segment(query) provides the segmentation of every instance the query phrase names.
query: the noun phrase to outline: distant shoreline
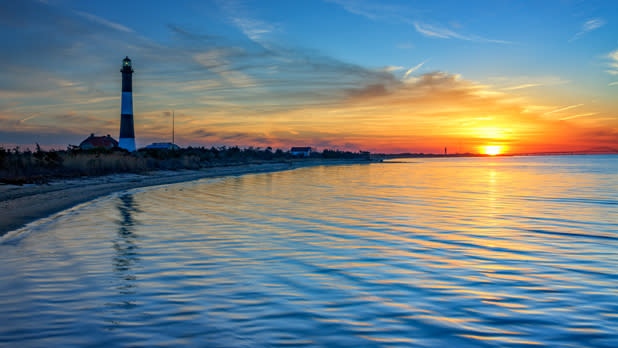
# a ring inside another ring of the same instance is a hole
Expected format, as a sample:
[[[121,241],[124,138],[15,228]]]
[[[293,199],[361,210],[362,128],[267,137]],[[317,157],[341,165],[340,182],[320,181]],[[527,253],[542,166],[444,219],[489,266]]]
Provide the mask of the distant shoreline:
[[[11,185],[0,185],[0,209],[3,213],[0,217],[0,236],[25,226],[29,223],[62,211],[77,205],[112,193],[140,187],[162,185],[196,180],[206,178],[282,171],[311,166],[330,165],[361,164],[375,163],[375,161],[363,160],[329,160],[325,159],[311,160],[292,161],[212,167],[197,170],[157,171],[144,174],[114,174],[105,176],[53,181],[47,184],[33,184],[21,186]]]

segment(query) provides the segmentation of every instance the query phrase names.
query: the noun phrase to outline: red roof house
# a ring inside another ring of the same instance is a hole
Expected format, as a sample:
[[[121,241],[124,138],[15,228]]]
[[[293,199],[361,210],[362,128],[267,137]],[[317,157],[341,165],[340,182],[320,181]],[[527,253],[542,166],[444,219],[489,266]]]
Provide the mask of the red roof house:
[[[98,148],[111,149],[118,146],[118,142],[109,135],[103,136],[95,136],[93,132],[88,138],[81,142],[79,146],[82,150],[86,150]]]

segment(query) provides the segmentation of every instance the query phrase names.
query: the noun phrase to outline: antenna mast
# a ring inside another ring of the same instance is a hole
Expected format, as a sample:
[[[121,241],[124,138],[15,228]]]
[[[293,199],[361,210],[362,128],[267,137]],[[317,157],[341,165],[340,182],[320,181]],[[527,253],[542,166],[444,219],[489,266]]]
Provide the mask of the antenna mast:
[[[172,138],[172,144],[175,144],[175,127],[174,129],[175,118],[174,109],[173,112],[173,117]]]

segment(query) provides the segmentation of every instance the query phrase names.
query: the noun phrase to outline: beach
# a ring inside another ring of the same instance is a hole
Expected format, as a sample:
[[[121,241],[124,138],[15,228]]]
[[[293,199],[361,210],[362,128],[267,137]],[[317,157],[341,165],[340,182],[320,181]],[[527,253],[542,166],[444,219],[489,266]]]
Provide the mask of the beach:
[[[103,176],[51,181],[46,184],[32,184],[20,186],[14,185],[0,185],[0,208],[2,212],[0,219],[0,237],[8,232],[22,227],[28,223],[70,208],[74,206],[111,193],[140,187],[162,185],[213,177],[288,170],[307,166],[364,163],[369,161],[349,160],[309,160],[263,163],[214,167],[197,170],[157,171],[140,174],[116,174]]]

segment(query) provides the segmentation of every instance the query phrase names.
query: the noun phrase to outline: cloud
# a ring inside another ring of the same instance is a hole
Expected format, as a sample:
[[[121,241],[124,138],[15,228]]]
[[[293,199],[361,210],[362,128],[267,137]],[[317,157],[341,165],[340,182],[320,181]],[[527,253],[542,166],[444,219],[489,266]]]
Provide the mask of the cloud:
[[[245,88],[254,87],[260,85],[258,81],[247,74],[239,71],[224,71],[226,72],[221,72],[220,76],[227,82],[233,86],[239,88]]]
[[[583,31],[587,32],[590,31],[594,30],[601,27],[605,24],[605,21],[601,19],[597,18],[589,20],[583,24]]]
[[[403,13],[410,12],[409,10],[403,7],[370,1],[356,0],[325,0],[328,2],[334,3],[340,6],[350,13],[362,16],[374,20],[382,19],[401,16]]]
[[[433,38],[448,39],[458,39],[467,41],[482,42],[491,43],[508,44],[512,44],[512,42],[503,40],[490,39],[475,35],[464,35],[447,28],[440,26],[427,24],[421,22],[415,21],[413,24],[417,32],[427,37]]]
[[[562,85],[570,83],[572,81],[565,80],[558,76],[547,75],[535,76],[527,76],[493,76],[488,78],[487,80],[492,86],[495,89],[507,92],[523,90],[532,88]]]
[[[571,105],[567,106],[552,110],[548,112],[546,112],[542,115],[548,115],[552,114],[557,113],[575,108],[578,108],[584,105],[585,104],[573,104],[575,105]]]
[[[503,90],[508,91],[523,89],[537,87],[542,86],[542,84],[534,83],[526,83],[528,84],[523,84],[509,87],[503,88]]]
[[[128,32],[133,32],[133,30],[125,26],[105,19],[82,11],[73,10],[74,13],[93,22],[100,24],[119,31]]]
[[[238,53],[228,48],[215,48],[209,50],[197,53],[193,55],[193,59],[198,63],[203,66],[214,71],[218,71],[225,68],[229,65],[229,61],[226,57],[234,55]]]
[[[583,23],[581,27],[581,30],[572,37],[569,41],[570,42],[574,41],[578,39],[585,34],[600,28],[606,24],[604,20],[600,18],[593,18]]]
[[[196,80],[194,81],[189,81],[185,83],[183,83],[177,88],[181,91],[186,91],[207,90],[222,86],[220,82],[215,80]]]
[[[610,60],[609,67],[611,68],[608,70],[606,70],[607,73],[614,76],[618,75],[618,49],[609,53],[607,56]],[[618,82],[613,82],[608,85],[612,86],[618,84]]]
[[[462,39],[466,40],[468,39],[448,29],[440,27],[437,27],[423,23],[415,22],[414,25],[416,31],[428,37],[443,38],[443,39],[454,38]]]
[[[236,27],[248,38],[252,41],[264,47],[269,47],[270,44],[266,41],[267,35],[275,31],[276,26],[273,24],[253,17],[250,10],[243,2],[236,0],[218,0],[217,3],[227,17],[230,23]]]
[[[260,42],[264,39],[265,35],[271,33],[274,27],[272,25],[265,22],[253,19],[236,17],[232,19],[234,23],[238,26],[247,37],[256,42]]]
[[[412,73],[417,70],[421,68],[428,60],[426,60],[422,62],[411,68],[406,71],[403,77],[406,78]]]
[[[347,95],[351,98],[372,98],[389,94],[387,88],[384,84],[378,83],[375,84],[371,84],[361,88],[349,89],[347,91]]]
[[[511,44],[513,42],[502,40],[489,39],[476,35],[465,35],[444,27],[437,25],[431,25],[419,20],[412,20],[411,18],[419,17],[419,13],[424,11],[416,9],[394,5],[387,5],[383,3],[358,0],[325,0],[328,2],[334,3],[339,5],[352,14],[363,16],[372,20],[395,21],[413,25],[416,31],[428,37],[447,39],[456,39],[479,42],[507,44]],[[403,44],[398,44],[397,47],[402,48],[411,48],[414,46],[408,42]]]
[[[391,72],[401,70],[404,68],[401,66],[388,66],[383,69],[386,72]]]
[[[208,35],[196,33],[183,28],[177,25],[171,24],[167,24],[168,28],[175,34],[179,37],[183,39],[195,41],[206,41],[221,40],[222,38],[218,36],[212,35]]]
[[[596,115],[599,113],[597,112],[589,112],[587,113],[582,113],[573,115],[560,118],[560,120],[568,120],[577,118],[591,116]]]
[[[218,131],[213,129],[211,130],[202,128],[194,130],[190,134],[193,136],[199,137],[201,138],[214,136],[220,134],[217,132]]]

